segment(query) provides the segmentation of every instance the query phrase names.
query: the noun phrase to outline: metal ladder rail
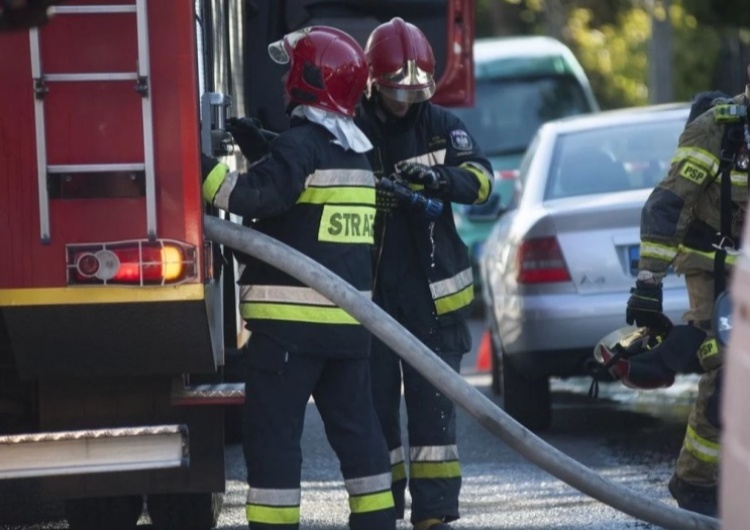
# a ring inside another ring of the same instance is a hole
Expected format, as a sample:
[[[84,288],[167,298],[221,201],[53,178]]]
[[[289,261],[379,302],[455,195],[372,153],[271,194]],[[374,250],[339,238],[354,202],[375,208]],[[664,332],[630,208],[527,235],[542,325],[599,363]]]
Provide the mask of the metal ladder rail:
[[[51,173],[90,172],[145,171],[146,210],[147,218],[147,235],[150,240],[156,239],[157,230],[153,130],[153,117],[149,85],[150,71],[148,31],[146,0],[135,0],[135,4],[123,5],[77,6],[55,6],[55,13],[59,15],[136,13],[138,57],[136,72],[96,73],[52,73],[44,74],[42,71],[39,32],[37,28],[30,29],[30,47],[35,96],[35,117],[41,242],[47,245],[50,241],[49,195],[47,188],[47,175]],[[43,101],[48,89],[46,82],[127,81],[132,80],[136,82],[136,89],[142,96],[142,116],[144,151],[144,162],[132,164],[95,164],[47,165],[46,139]]]

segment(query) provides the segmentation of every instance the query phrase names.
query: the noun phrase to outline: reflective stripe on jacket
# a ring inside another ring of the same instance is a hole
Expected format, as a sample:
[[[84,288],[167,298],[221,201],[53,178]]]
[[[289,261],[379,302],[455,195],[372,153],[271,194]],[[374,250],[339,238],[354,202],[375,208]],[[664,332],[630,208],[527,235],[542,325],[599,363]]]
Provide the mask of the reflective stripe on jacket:
[[[271,144],[271,153],[244,173],[228,172],[220,183],[212,174],[213,205],[243,217],[243,223],[284,243],[322,264],[358,290],[369,293],[372,286],[371,250],[374,238],[375,201],[374,180],[366,155],[348,151],[333,143],[331,134],[321,126],[297,119],[288,130],[280,134]],[[256,258],[239,254],[237,258],[244,267],[241,274],[241,313],[250,330],[268,334],[290,349],[331,356],[361,356],[369,353],[370,333],[347,313],[294,278]]]

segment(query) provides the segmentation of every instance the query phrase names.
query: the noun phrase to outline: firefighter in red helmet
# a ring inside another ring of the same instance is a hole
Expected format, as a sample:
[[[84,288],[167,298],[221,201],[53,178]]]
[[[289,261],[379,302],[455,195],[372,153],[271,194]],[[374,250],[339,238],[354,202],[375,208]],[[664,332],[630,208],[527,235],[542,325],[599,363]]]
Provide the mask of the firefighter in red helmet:
[[[376,215],[374,301],[435,352],[457,372],[463,355],[470,349],[471,341],[466,320],[473,297],[473,277],[468,251],[458,235],[453,220],[451,203],[473,204],[486,202],[491,190],[492,168],[459,118],[429,101],[436,91],[435,64],[432,49],[424,34],[414,25],[397,17],[375,28],[364,47],[369,69],[367,93],[359,108],[357,122],[375,146],[368,154],[378,183],[378,211]],[[371,360],[375,404],[391,455],[394,499],[399,517],[404,517],[404,499],[407,480],[412,501],[410,519],[416,530],[450,529],[449,522],[459,518],[460,463],[456,443],[456,423],[454,403],[380,341],[375,338]],[[408,459],[402,444],[399,414],[402,382],[408,419]]]
[[[326,427],[329,442],[339,458],[350,505],[349,529],[358,530],[395,529],[396,519],[390,484],[390,464],[386,444],[373,406],[368,358],[371,340],[369,332],[342,309],[301,282],[252,256],[237,256],[244,268],[240,278],[242,315],[251,334],[246,351],[247,365],[245,415],[243,443],[249,488],[246,511],[249,529],[297,530],[300,525],[301,440],[305,410],[312,395]],[[284,84],[292,126],[269,142],[269,152],[253,164],[247,173],[230,172],[227,166],[205,156],[203,195],[210,204],[243,217],[243,223],[287,244],[322,264],[368,296],[372,285],[371,250],[375,209],[374,177],[365,153],[372,145],[352,120],[357,102],[365,87],[367,72],[363,49],[347,34],[334,28],[317,26],[294,31],[268,47],[273,61],[290,65]]]

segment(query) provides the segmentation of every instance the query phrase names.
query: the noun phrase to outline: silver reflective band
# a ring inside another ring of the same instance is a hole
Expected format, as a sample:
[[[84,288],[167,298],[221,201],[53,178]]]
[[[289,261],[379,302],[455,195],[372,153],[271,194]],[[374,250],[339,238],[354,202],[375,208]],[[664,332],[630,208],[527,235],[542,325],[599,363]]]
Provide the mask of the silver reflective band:
[[[251,487],[248,492],[247,497],[247,504],[265,505],[272,506],[299,506],[301,498],[301,489],[275,489],[257,488]]]
[[[447,445],[445,446],[428,446],[414,447],[410,449],[410,461],[431,461],[435,462],[451,460],[458,460],[458,451],[456,445]]]
[[[389,472],[377,475],[347,479],[345,481],[345,488],[350,495],[362,495],[374,492],[388,490],[391,485],[391,472]]]

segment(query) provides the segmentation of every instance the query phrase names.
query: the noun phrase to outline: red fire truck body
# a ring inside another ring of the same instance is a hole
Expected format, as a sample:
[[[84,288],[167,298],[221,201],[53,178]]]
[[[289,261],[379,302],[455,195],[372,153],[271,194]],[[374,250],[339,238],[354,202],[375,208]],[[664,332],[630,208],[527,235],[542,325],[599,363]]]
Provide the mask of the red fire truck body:
[[[0,479],[38,477],[47,491],[65,500],[71,529],[93,528],[125,519],[135,524],[145,497],[156,528],[211,528],[218,517],[217,498],[224,489],[224,405],[241,403],[242,392],[222,382],[227,352],[239,347],[233,269],[223,253],[203,237],[203,217],[207,212],[200,193],[200,151],[225,154],[241,168],[242,160],[228,148],[221,130],[226,113],[260,116],[270,122],[283,123],[280,73],[266,58],[265,46],[288,31],[315,23],[336,25],[362,39],[376,24],[393,16],[425,16],[428,37],[446,53],[438,62],[442,77],[438,102],[471,104],[473,96],[471,52],[473,17],[471,0],[423,0],[402,15],[403,2],[355,0],[331,3],[342,8],[337,18],[315,13],[314,2],[259,2],[255,9],[240,0],[76,0],[58,3],[50,22],[35,28],[0,33],[0,418]]]

